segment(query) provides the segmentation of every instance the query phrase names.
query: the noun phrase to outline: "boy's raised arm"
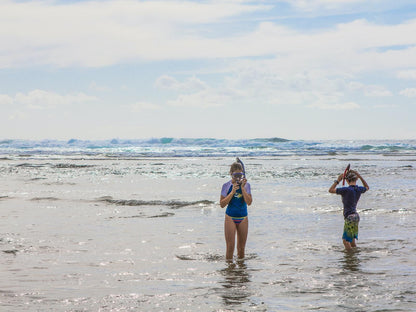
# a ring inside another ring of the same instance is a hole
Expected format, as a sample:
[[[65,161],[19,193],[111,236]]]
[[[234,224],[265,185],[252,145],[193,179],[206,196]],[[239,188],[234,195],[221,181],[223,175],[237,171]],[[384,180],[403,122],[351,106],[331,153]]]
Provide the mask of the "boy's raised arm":
[[[361,175],[357,172],[356,171],[357,176],[361,181],[363,185],[367,190],[367,192],[370,188],[368,184]]]
[[[334,181],[334,182],[329,189],[329,192],[332,193],[336,193],[336,186],[339,184],[343,177],[343,174],[340,174],[338,178],[335,180]]]

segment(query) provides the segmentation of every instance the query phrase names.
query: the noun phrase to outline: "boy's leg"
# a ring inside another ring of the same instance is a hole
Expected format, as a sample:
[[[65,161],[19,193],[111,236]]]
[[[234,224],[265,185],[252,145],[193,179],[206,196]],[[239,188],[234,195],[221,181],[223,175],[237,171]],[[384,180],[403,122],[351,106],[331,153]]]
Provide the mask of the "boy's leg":
[[[356,242],[357,237],[358,239],[359,223],[360,219],[358,214],[355,214],[351,217],[353,218],[351,226],[351,234],[350,234],[352,238],[351,245],[353,247],[357,247]]]
[[[226,243],[226,260],[230,261],[231,260],[233,259],[233,256],[235,245],[236,223],[235,225],[234,221],[227,214],[225,217],[224,227],[224,231]]]
[[[344,239],[343,238],[343,243],[346,250],[352,250],[352,246],[350,242],[349,242]]]
[[[248,233],[248,217],[246,217],[237,227],[237,248],[238,258],[243,259],[245,256],[245,247],[247,239]]]
[[[344,225],[344,230],[342,238],[343,238],[343,243],[346,249],[350,250],[354,247],[356,247],[356,238],[358,237],[358,233],[359,215],[357,214],[353,214],[348,216],[345,220]]]

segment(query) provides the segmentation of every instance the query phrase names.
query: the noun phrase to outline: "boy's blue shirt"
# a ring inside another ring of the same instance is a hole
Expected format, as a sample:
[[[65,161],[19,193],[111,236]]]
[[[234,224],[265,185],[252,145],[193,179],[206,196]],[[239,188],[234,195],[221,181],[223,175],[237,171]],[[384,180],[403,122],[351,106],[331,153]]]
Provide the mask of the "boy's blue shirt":
[[[357,213],[356,209],[358,200],[360,199],[361,194],[366,192],[368,190],[364,187],[355,185],[350,185],[352,186],[338,188],[336,189],[336,193],[342,196],[342,200],[344,208],[343,214],[345,219],[346,218],[351,214],[356,213]]]

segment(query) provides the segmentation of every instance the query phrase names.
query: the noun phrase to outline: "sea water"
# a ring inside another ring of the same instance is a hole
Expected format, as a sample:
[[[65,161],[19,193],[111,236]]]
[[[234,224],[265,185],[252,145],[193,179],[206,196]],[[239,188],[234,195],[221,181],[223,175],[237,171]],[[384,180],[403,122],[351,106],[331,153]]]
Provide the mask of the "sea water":
[[[0,147],[0,311],[391,311],[416,311],[416,174],[416,141],[290,141],[278,139],[241,140],[237,141],[206,139],[164,139],[147,140],[71,141],[33,141],[3,140]],[[228,170],[237,155],[243,160],[253,195],[253,203],[249,208],[249,234],[246,250],[246,258],[229,263],[225,262],[225,244],[223,231],[224,211],[219,205],[221,185],[229,179]],[[341,239],[343,224],[341,197],[327,192],[333,181],[344,169],[348,163],[362,174],[370,186],[370,191],[361,197],[358,208],[361,217],[358,247],[353,253],[344,252]]]

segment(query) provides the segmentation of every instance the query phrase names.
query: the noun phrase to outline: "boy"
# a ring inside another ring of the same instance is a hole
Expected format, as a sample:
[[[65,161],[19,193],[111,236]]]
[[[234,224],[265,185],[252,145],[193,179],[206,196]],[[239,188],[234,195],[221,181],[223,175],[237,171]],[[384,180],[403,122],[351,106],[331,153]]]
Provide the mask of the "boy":
[[[344,209],[343,208],[344,221],[345,219],[344,228],[343,237],[342,237],[344,245],[347,251],[352,250],[352,247],[356,247],[356,243],[355,240],[358,239],[358,226],[360,218],[357,212],[356,207],[361,194],[369,190],[369,186],[359,173],[353,170],[349,170],[346,175],[346,179],[349,186],[345,187],[335,188],[343,178],[343,174],[340,175],[337,180],[335,180],[328,192],[341,195]],[[364,186],[357,186],[356,183],[359,178]]]

